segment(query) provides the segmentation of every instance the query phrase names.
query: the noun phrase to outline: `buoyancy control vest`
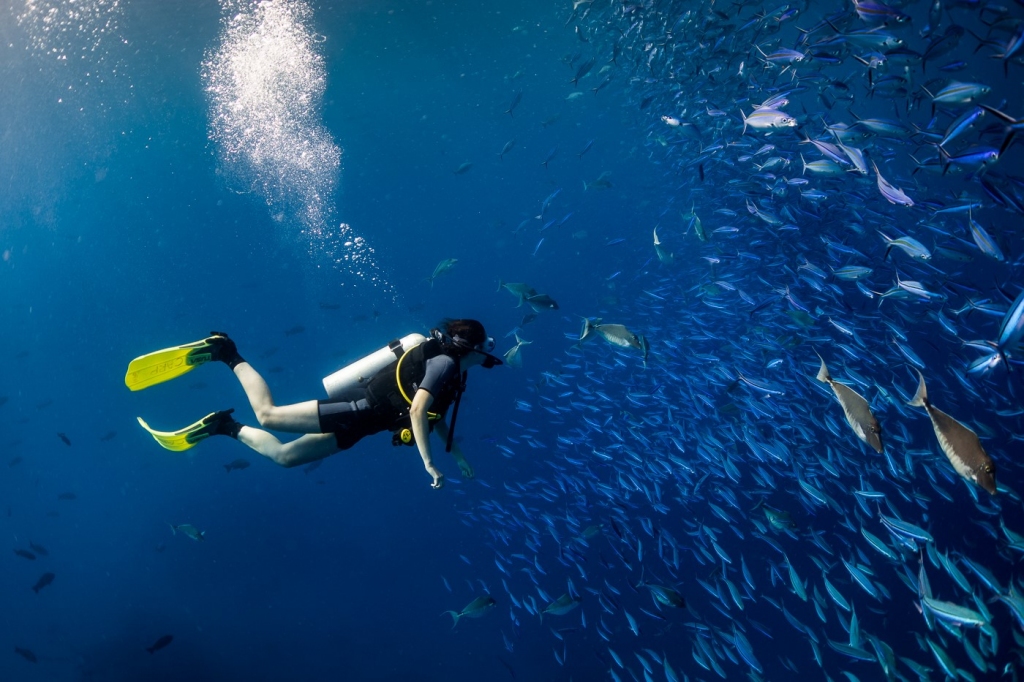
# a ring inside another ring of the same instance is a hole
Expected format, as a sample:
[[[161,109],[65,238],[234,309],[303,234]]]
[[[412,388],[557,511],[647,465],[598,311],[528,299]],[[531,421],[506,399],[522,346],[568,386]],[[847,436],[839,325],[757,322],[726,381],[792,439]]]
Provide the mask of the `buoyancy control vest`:
[[[409,410],[413,398],[425,376],[427,360],[445,354],[444,349],[438,339],[428,339],[403,353],[372,377],[366,387],[366,400],[379,419],[393,431],[409,427],[410,423]],[[453,357],[456,364],[456,374],[435,392],[428,419],[431,424],[443,418],[448,409],[459,395],[463,380],[459,358]]]

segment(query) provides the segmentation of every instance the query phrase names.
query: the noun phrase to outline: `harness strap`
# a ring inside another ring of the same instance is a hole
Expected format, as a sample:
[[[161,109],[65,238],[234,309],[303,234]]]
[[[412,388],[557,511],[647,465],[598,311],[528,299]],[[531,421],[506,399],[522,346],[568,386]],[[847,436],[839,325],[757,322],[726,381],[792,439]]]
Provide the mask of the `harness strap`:
[[[409,407],[412,405],[412,400],[406,393],[401,381],[401,376],[400,372],[402,364],[407,354],[399,354],[395,372],[396,384],[401,395]],[[429,412],[427,414],[429,421],[436,421],[441,419],[442,415]],[[399,349],[401,345],[399,341]],[[391,344],[389,344],[389,348],[391,348]]]
[[[402,348],[402,343],[400,339],[395,339],[388,343],[388,348],[392,351],[397,359],[401,359],[405,351]]]
[[[450,453],[452,449],[454,440],[454,436],[458,413],[462,395],[466,388],[467,372],[462,371],[460,383],[456,391],[453,408],[452,420],[448,432],[446,444],[446,452]]]

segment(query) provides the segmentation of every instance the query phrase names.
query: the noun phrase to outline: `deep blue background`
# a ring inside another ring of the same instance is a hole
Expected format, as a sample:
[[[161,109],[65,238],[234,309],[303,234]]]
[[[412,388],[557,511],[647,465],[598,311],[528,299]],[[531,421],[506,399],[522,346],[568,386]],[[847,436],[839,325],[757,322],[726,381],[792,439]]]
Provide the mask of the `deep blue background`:
[[[572,632],[566,668],[557,666],[549,627],[580,627],[579,610],[554,626],[517,612],[524,625],[514,630],[493,563],[495,540],[477,506],[508,485],[549,479],[548,450],[521,445],[509,460],[494,445],[531,428],[549,446],[572,426],[553,425],[534,400],[543,371],[557,372],[583,315],[609,314],[630,322],[646,303],[635,280],[650,259],[650,230],[692,178],[668,178],[644,138],[658,111],[640,115],[623,77],[602,92],[566,102],[573,70],[561,62],[581,46],[564,24],[568,9],[546,2],[314,3],[312,29],[328,38],[322,45],[328,76],[322,120],[344,151],[336,215],[371,242],[388,287],[374,287],[329,268],[293,225],[274,222],[260,198],[236,193],[219,173],[200,76],[201,60],[219,41],[221,10],[215,2],[165,3],[127,2],[93,59],[58,61],[33,48],[7,6],[0,20],[0,253],[0,357],[6,358],[0,376],[0,526],[12,549],[39,542],[51,553],[33,562],[1,552],[0,680],[312,679],[423,680],[505,678],[504,658],[522,679],[595,679],[609,666],[603,643],[590,628]],[[328,460],[317,471],[283,470],[225,439],[213,439],[184,455],[161,451],[134,421],[141,414],[157,429],[175,429],[217,408],[236,407],[242,422],[254,421],[231,373],[219,365],[135,395],[121,383],[126,363],[136,355],[226,329],[269,382],[280,404],[321,397],[320,378],[398,335],[428,329],[445,316],[479,317],[506,351],[523,312],[506,292],[496,293],[498,279],[526,283],[557,298],[561,308],[526,327],[525,371],[475,372],[459,418],[459,437],[479,480],[462,482],[447,455],[437,455],[450,485],[433,492],[414,449],[392,449],[382,435]],[[636,645],[620,617],[614,621],[621,655],[640,645],[668,652],[676,668],[696,674],[688,639],[655,624]],[[813,671],[807,643],[764,604],[759,620],[774,619],[775,643],[757,639],[760,660],[785,675],[771,654],[774,646]],[[458,609],[480,594],[483,579],[500,604],[488,617],[451,628],[444,610]],[[574,216],[541,236],[533,220],[524,236],[511,234],[558,187],[551,217]],[[546,591],[557,598],[566,576],[548,545]],[[914,640],[879,614],[872,631],[914,648]],[[208,534],[203,544],[170,534],[167,523],[196,525]],[[624,603],[651,608],[649,598],[627,592],[638,576],[621,574]],[[438,260],[460,259],[431,289],[425,282]],[[584,190],[583,183],[612,170],[611,191]],[[28,647],[42,659],[36,668],[9,651],[14,646]],[[168,632],[175,642],[151,657],[144,648]],[[29,589],[44,570],[57,576],[38,596]],[[502,112],[520,87],[525,93],[514,118]],[[225,475],[223,465],[243,456],[252,467]],[[662,339],[677,341],[671,319],[661,317]],[[918,446],[930,435],[922,414],[917,417]],[[985,76],[1001,82],[999,65],[984,63]],[[555,144],[560,152],[547,170],[539,164]],[[921,622],[908,606],[892,620]],[[511,137],[518,145],[501,161],[497,154]],[[516,411],[517,398],[534,402],[534,412]],[[475,164],[465,176],[452,173],[465,160]],[[1003,606],[992,605],[1004,626],[1011,619]],[[882,578],[894,591],[904,589],[889,572]],[[515,653],[505,651],[502,632],[515,641]],[[679,276],[680,293],[697,281]],[[804,560],[804,579],[818,572]],[[757,582],[771,584],[763,564]]]

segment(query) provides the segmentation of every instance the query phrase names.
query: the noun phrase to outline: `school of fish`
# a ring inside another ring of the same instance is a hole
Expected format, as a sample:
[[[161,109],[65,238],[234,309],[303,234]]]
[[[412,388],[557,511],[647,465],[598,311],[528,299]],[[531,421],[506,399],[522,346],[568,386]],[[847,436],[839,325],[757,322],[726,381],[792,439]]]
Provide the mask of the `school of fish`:
[[[523,416],[495,445],[505,458],[543,457],[546,476],[507,480],[461,510],[493,554],[493,566],[472,566],[478,597],[451,617],[501,617],[504,646],[513,653],[525,628],[549,630],[553,660],[562,667],[597,656],[608,680],[768,679],[1015,680],[1024,661],[1024,588],[1016,573],[1024,546],[1021,496],[1024,288],[1020,277],[1024,218],[1024,177],[1018,133],[1024,128],[1024,1],[946,0],[883,3],[873,0],[799,4],[575,0],[560,12],[577,50],[565,58],[567,98],[614,97],[631,113],[648,158],[660,169],[664,203],[656,221],[631,226],[630,237],[607,242],[624,250],[623,264],[643,249],[634,280],[614,310],[579,311],[617,319],[585,318],[579,337],[566,330],[566,352],[540,373],[534,394],[515,400]],[[540,238],[532,256],[573,211],[559,187],[515,231]],[[610,171],[594,177],[580,173],[585,192],[612,188]],[[525,344],[517,331],[508,364],[524,368]],[[517,87],[505,112],[521,122],[517,106],[532,93]],[[537,294],[530,286],[499,283],[525,303]],[[559,162],[554,148],[540,166]]]

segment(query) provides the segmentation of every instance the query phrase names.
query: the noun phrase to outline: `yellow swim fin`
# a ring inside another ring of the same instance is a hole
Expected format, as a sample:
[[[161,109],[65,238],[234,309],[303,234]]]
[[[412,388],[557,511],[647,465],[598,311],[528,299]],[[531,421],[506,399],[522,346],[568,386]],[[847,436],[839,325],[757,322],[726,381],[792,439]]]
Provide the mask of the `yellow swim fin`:
[[[210,436],[215,435],[222,422],[226,419],[231,420],[230,414],[235,410],[230,409],[209,414],[192,424],[182,429],[171,432],[163,432],[152,429],[141,417],[137,418],[141,426],[164,448],[176,452],[181,452],[192,448],[199,442]]]
[[[214,360],[214,354],[221,346],[225,337],[215,335],[202,340],[176,347],[156,351],[134,359],[130,362],[125,378],[125,384],[132,391],[136,391],[177,378],[198,366]]]

